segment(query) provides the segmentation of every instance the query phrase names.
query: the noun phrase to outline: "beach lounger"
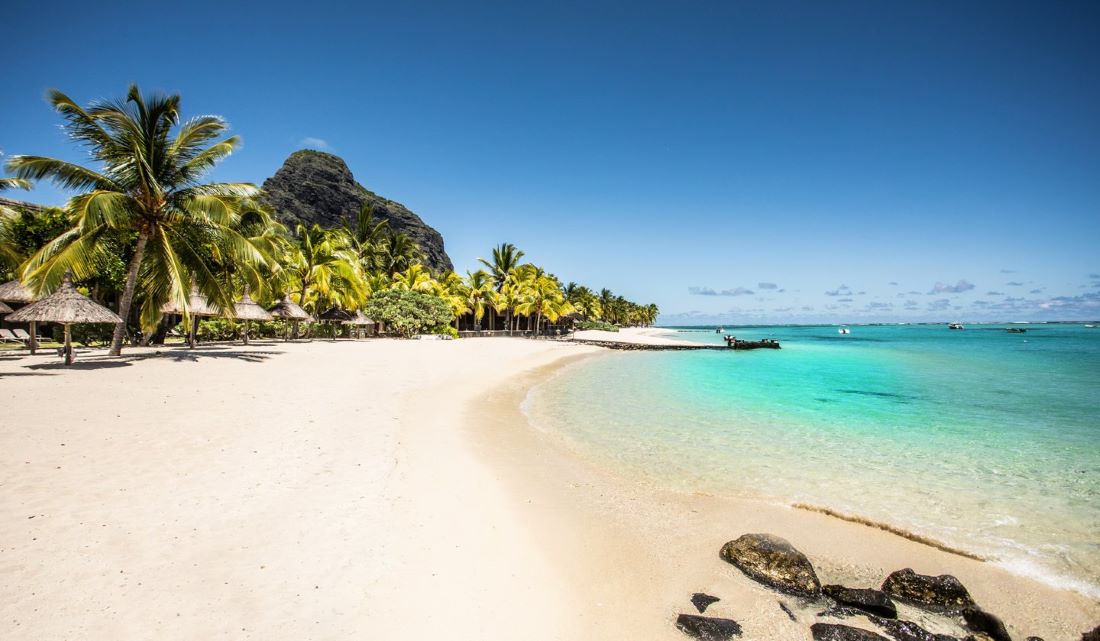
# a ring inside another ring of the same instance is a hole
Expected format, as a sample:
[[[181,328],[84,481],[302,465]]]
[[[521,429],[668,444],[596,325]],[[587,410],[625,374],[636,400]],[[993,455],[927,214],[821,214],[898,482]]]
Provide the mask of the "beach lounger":
[[[25,343],[30,342],[31,338],[30,334],[25,330],[16,328],[18,329],[11,330],[15,338]]]
[[[17,338],[11,330],[5,329],[0,329],[0,342],[24,342]]]

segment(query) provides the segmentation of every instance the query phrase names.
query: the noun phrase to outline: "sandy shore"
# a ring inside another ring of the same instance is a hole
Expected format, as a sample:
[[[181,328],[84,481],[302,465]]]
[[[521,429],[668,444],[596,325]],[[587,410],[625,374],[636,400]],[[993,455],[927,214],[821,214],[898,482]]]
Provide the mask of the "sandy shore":
[[[722,543],[745,532],[766,531],[785,536],[812,558],[823,581],[876,586],[889,571],[904,567],[959,576],[982,605],[1004,617],[1015,637],[1037,634],[1049,641],[1074,639],[1100,621],[1099,604],[872,528],[790,508],[705,496],[668,494],[613,477],[572,455],[555,436],[531,429],[518,409],[529,387],[564,364],[602,351],[588,346],[519,339],[474,339],[448,342],[386,341],[256,345],[140,353],[120,361],[84,356],[72,371],[55,368],[56,357],[0,357],[0,398],[5,409],[0,439],[0,639],[570,639],[684,639],[672,624],[678,612],[691,612],[689,594],[700,590],[722,597],[707,613],[739,620],[748,639],[807,639],[816,609],[783,597],[800,619],[796,624],[779,609],[777,598],[716,557]]]

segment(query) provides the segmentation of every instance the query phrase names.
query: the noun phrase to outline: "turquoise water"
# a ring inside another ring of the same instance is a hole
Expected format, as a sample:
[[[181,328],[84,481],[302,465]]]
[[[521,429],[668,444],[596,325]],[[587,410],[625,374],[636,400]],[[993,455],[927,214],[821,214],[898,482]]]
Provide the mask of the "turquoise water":
[[[533,390],[524,406],[537,426],[561,434],[578,452],[640,481],[666,488],[753,497],[785,503],[807,503],[895,525],[994,560],[1014,571],[1100,599],[1100,330],[1077,325],[1032,324],[1024,334],[1007,333],[1004,326],[971,326],[956,332],[941,326],[852,326],[850,335],[839,335],[836,327],[783,327],[725,328],[740,338],[779,338],[784,349],[743,352],[624,352],[582,362]],[[710,330],[679,330],[684,340],[718,343],[721,337]]]

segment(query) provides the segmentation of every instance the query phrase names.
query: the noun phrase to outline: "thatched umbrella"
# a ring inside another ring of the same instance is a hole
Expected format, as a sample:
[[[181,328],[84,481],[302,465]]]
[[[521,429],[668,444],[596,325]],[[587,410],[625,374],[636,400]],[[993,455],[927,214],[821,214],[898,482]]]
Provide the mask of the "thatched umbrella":
[[[8,314],[13,312],[12,308],[7,305],[2,301],[0,301],[0,315]]]
[[[346,323],[352,320],[352,315],[348,312],[339,308],[334,307],[326,311],[319,315],[319,319],[323,322],[338,323]],[[335,340],[335,329],[332,336]]]
[[[115,324],[123,322],[119,316],[76,291],[72,284],[70,274],[66,272],[61,287],[52,294],[21,309],[12,314],[9,320],[15,322],[48,322],[64,324],[64,343],[65,365],[72,365],[72,354],[70,326],[75,323],[92,323]]]
[[[248,345],[248,332],[251,321],[269,321],[274,319],[273,315],[252,300],[249,293],[249,289],[246,285],[242,299],[234,305],[233,316],[236,319],[245,321],[245,327],[243,335],[243,344]]]
[[[31,291],[17,280],[12,280],[0,285],[0,303],[16,303],[25,304],[33,301],[34,297]],[[35,354],[37,346],[36,323],[30,321],[29,326],[30,339],[28,347],[31,355]]]
[[[290,300],[289,295],[285,295],[282,300],[269,310],[273,317],[282,319],[285,321],[293,321],[294,325],[294,334],[297,339],[298,336],[298,325],[299,321],[311,319],[311,315],[309,314],[297,304]],[[283,340],[287,340],[286,333]]]
[[[202,317],[213,317],[219,314],[218,310],[211,305],[207,297],[199,292],[197,285],[193,284],[189,296],[187,312],[192,318],[188,335],[188,346],[193,349],[197,342],[197,333],[198,319]],[[185,310],[175,303],[169,302],[162,307],[162,313],[183,315]]]
[[[362,327],[375,326],[376,322],[367,316],[360,310],[356,310],[355,314],[354,314],[351,319],[345,323],[360,329],[356,330],[360,332]]]

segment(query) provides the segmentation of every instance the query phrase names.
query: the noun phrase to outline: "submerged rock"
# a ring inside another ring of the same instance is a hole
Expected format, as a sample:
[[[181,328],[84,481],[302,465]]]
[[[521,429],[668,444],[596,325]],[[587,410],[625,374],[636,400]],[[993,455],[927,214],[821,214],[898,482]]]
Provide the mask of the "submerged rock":
[[[897,612],[895,604],[885,593],[879,590],[869,589],[848,588],[840,585],[827,585],[822,588],[823,593],[833,599],[842,606],[849,606],[887,618],[897,618]]]
[[[1100,641],[1100,624],[1091,631],[1082,633],[1082,641]]]
[[[911,569],[907,568],[895,572],[888,576],[882,586],[882,590],[889,595],[899,599],[927,609],[942,612],[950,612],[976,605],[966,589],[958,579],[951,575],[931,576],[918,574]]]
[[[727,641],[735,636],[740,636],[742,632],[741,626],[735,621],[731,619],[709,617],[687,614],[680,614],[677,619],[676,626],[679,630],[692,637],[704,641]]]
[[[896,641],[960,641],[955,637],[948,635],[932,633],[913,622],[904,620],[888,619],[870,614],[868,618]]]
[[[812,637],[814,641],[889,641],[885,637],[867,630],[838,624],[816,623],[811,626]]]
[[[1012,641],[1003,622],[997,617],[976,607],[963,609],[962,614],[968,629],[972,631],[984,634],[994,641]]]
[[[707,608],[710,605],[721,600],[717,597],[703,593],[694,593],[691,598],[692,603],[697,609],[699,613],[704,613]]]
[[[799,551],[783,538],[769,534],[745,534],[737,539],[726,543],[720,551],[721,558],[737,567],[750,578],[778,590],[801,596],[816,597],[821,593],[820,582],[810,561]]]

